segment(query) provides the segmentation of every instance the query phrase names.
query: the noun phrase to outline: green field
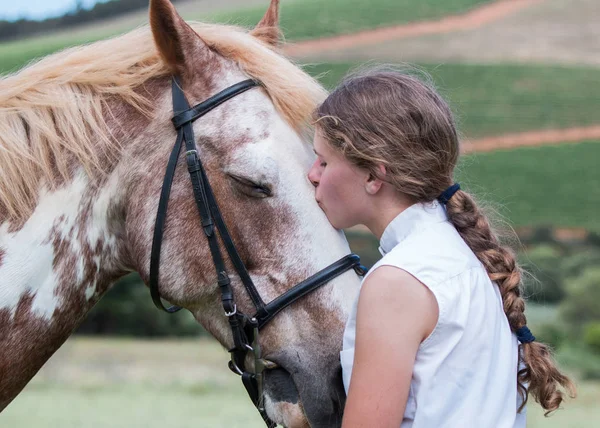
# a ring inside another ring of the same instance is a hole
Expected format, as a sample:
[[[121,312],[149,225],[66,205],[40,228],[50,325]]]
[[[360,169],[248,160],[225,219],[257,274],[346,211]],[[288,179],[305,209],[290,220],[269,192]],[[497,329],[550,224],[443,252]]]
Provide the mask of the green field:
[[[468,189],[497,209],[501,215],[514,226],[538,226],[547,225],[569,227],[581,227],[600,232],[600,170],[598,163],[600,156],[600,140],[576,144],[566,143],[561,145],[524,148],[465,156],[459,168],[458,179]]]
[[[285,2],[281,7],[281,24],[286,40],[308,39],[343,33],[350,33],[358,30],[408,22],[416,20],[439,18],[451,14],[463,12],[479,4],[487,3],[491,0],[372,0],[368,2],[361,0],[295,0]],[[129,27],[109,26],[105,28],[92,23],[89,32],[83,26],[67,31],[35,37],[23,40],[0,44],[0,74],[14,72],[32,60],[70,46],[74,46],[109,37],[131,30]],[[264,14],[269,3],[265,0],[265,6],[213,14],[209,16],[200,12],[183,14],[184,18],[192,20],[233,23],[248,26],[254,26]]]
[[[287,40],[301,40],[356,32],[362,30],[411,22],[421,20],[441,18],[448,15],[460,13],[482,4],[491,2],[491,0],[375,0],[368,1],[359,0],[295,0],[281,3],[281,27]],[[246,26],[253,25],[261,19],[265,10],[264,6],[242,11],[218,14],[211,18],[217,22],[232,22]]]
[[[180,427],[184,428],[217,427],[260,427],[265,425],[248,398],[239,377],[231,373],[226,366],[228,355],[215,341],[205,338],[194,340],[158,340],[102,339],[76,337],[70,339],[50,360],[26,388],[0,416],[0,426],[51,428],[127,428],[140,427],[149,428]]]
[[[129,339],[91,339],[78,337],[70,339],[47,364],[26,388],[0,416],[0,425],[9,427],[64,428],[131,428],[136,427],[153,428],[176,427],[186,428],[221,427],[257,428],[265,426],[252,406],[238,378],[225,367],[227,353],[211,340],[169,340],[145,341]],[[528,428],[588,427],[600,419],[600,384],[592,382],[580,382],[579,387],[579,399],[566,404],[563,409],[549,419],[544,418],[538,405],[531,403],[528,408]]]
[[[420,74],[421,70],[429,73],[433,79],[438,90],[447,99],[456,115],[459,129],[463,135],[469,138],[548,128],[559,128],[595,124],[600,121],[600,116],[598,108],[600,97],[600,69],[571,67],[530,65],[425,64],[416,69],[405,69]],[[338,63],[311,65],[307,70],[312,74],[319,77],[328,88],[333,88],[348,71],[356,68],[358,64]]]

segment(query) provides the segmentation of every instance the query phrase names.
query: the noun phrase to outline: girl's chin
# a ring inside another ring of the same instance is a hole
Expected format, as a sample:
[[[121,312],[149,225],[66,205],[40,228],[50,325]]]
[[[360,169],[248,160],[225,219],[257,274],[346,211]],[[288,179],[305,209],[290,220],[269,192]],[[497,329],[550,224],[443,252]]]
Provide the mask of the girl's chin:
[[[328,219],[332,226],[336,229],[340,230],[345,228],[347,227],[343,225],[342,222],[336,221],[336,219],[332,218],[326,213]]]
[[[345,225],[340,221],[333,216],[331,212],[327,210],[325,206],[320,202],[318,202],[319,205],[322,210],[325,214],[328,220],[332,226],[336,229],[340,230],[349,227]]]

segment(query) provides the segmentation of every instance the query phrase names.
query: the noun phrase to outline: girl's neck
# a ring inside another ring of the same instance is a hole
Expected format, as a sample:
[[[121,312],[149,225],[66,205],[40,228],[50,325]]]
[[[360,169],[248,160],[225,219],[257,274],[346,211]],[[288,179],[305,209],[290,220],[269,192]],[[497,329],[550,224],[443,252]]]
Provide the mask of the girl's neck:
[[[371,207],[368,212],[365,221],[362,223],[380,240],[387,226],[401,213],[413,204],[413,202],[409,202],[407,198],[403,197],[399,197],[396,194],[392,195],[374,195]]]

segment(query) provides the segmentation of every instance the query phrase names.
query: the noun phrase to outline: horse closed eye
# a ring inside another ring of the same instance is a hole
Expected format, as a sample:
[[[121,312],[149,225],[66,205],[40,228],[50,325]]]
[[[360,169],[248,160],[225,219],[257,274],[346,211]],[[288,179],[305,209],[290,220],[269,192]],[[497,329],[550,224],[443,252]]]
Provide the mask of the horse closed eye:
[[[240,191],[244,194],[251,197],[258,198],[264,198],[272,196],[272,192],[269,186],[263,184],[259,184],[251,180],[239,176],[229,175],[232,179],[236,189]]]

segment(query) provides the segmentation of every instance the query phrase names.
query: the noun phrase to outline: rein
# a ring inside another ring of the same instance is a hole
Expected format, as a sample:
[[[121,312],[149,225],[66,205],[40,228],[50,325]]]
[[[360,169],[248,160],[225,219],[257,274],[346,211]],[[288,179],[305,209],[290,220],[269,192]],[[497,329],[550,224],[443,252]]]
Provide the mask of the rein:
[[[150,263],[150,289],[153,302],[158,309],[173,313],[182,308],[177,306],[165,307],[161,300],[158,286],[160,255],[170,193],[174,176],[182,145],[185,145],[185,156],[195,199],[204,233],[208,241],[218,280],[223,308],[231,328],[234,345],[229,351],[232,356],[228,366],[234,373],[239,374],[249,395],[268,427],[277,426],[268,416],[264,408],[263,385],[263,373],[265,369],[273,368],[274,364],[262,358],[259,342],[259,331],[281,311],[299,299],[315,290],[334,278],[351,269],[361,276],[367,271],[360,263],[360,257],[355,254],[347,255],[296,285],[267,304],[263,301],[250,276],[247,269],[238,252],[226,226],[196,148],[192,124],[196,120],[228,100],[250,89],[261,86],[254,80],[246,80],[235,84],[193,107],[189,105],[181,88],[179,77],[174,77],[172,81],[172,95],[174,115],[172,121],[177,131],[177,138],[170,155],[160,196],[154,231]],[[256,310],[252,317],[238,311],[230,281],[217,237],[217,230],[224,247]],[[245,359],[250,352],[253,356],[254,364],[254,372],[249,372],[245,367]]]

